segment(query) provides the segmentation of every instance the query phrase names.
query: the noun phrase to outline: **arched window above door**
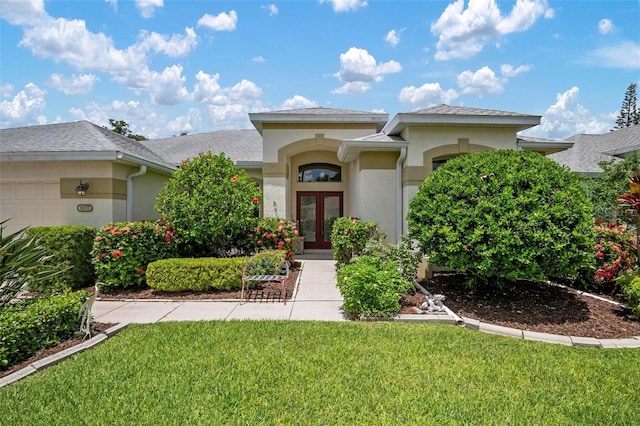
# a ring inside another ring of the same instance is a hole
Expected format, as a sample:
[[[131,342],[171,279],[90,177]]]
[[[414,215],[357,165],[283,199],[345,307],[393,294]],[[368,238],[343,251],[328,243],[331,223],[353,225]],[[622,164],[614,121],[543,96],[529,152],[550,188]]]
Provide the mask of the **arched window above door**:
[[[298,171],[298,182],[341,182],[341,166],[328,163],[310,163],[299,166]]]

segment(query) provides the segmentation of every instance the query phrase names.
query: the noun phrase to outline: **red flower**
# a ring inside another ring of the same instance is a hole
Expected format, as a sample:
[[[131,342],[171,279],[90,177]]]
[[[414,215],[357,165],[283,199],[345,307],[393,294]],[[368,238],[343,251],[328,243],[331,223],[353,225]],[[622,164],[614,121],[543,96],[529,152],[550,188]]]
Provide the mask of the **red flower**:
[[[283,241],[280,241],[277,246],[279,250],[280,249],[283,249],[285,244],[284,243]]]
[[[239,176],[235,175],[231,178],[231,182],[233,183],[237,182],[238,178],[238,177]]]
[[[252,201],[252,203],[256,205],[259,204],[260,200],[256,197],[254,197]]]
[[[113,258],[116,259],[120,258],[123,254],[122,251],[118,250],[114,250],[112,253]]]
[[[596,257],[600,259],[604,258],[604,253],[602,251],[599,251],[596,253]]]

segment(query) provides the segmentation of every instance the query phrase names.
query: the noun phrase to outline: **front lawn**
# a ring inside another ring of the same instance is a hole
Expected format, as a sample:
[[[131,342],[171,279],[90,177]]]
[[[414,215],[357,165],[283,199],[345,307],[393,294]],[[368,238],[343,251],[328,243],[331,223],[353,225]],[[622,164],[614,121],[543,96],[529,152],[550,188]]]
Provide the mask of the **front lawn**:
[[[573,348],[488,335],[446,325],[389,323],[251,322],[231,321],[133,325],[101,345],[24,380],[0,389],[0,418],[3,425],[144,424],[365,424],[369,425],[452,424],[639,424],[640,350]]]

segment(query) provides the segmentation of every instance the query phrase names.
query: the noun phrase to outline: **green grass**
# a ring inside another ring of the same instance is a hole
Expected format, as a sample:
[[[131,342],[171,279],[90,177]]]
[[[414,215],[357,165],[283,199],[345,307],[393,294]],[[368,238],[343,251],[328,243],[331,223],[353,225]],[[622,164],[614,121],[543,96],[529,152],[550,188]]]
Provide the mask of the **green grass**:
[[[640,398],[637,385],[640,381],[640,350],[574,348],[489,335],[444,325],[391,323],[239,322],[198,322],[133,325],[99,346],[0,390],[0,424],[5,425],[126,425],[137,424],[160,425],[311,424],[332,425],[487,424],[640,424]]]

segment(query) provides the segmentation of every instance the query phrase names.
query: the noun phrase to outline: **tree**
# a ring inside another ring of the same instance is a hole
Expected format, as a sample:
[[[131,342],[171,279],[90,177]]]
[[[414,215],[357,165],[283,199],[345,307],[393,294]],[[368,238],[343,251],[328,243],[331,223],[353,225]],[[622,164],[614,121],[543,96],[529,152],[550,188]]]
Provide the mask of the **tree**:
[[[147,140],[147,138],[141,135],[133,134],[129,128],[129,124],[125,121],[112,119],[110,117],[109,122],[110,127],[111,125],[111,130],[114,132],[135,140],[140,141]],[[103,128],[107,128],[106,126]]]
[[[231,159],[222,154],[203,153],[196,157],[185,161],[174,173],[158,196],[158,202],[154,209],[175,228],[179,246],[182,254],[191,257],[203,257],[207,256],[222,257],[246,253],[249,243],[249,235],[256,228],[260,196],[260,189],[245,170],[238,168]]]
[[[615,129],[619,129],[629,127],[635,125],[640,124],[640,109],[637,104],[637,96],[636,94],[637,84],[632,82],[628,87],[625,93],[620,112],[616,120],[616,124]]]

